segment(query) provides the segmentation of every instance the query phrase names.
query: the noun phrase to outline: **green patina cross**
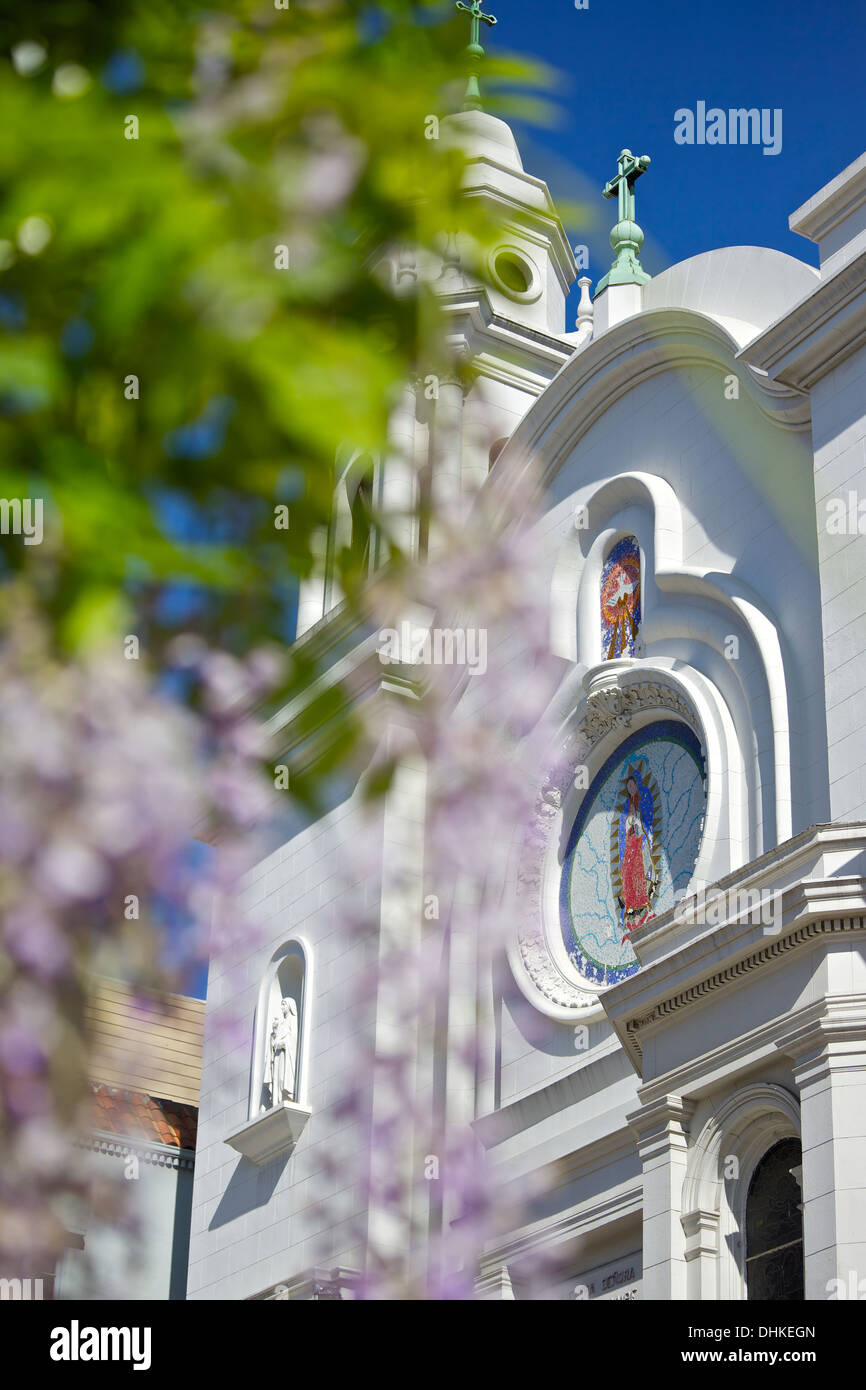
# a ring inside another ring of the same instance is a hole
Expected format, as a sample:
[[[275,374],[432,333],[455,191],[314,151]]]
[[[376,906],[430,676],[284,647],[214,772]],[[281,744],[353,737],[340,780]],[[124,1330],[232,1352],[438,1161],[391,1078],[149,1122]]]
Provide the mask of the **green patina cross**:
[[[470,6],[460,0],[456,0],[456,6],[457,10],[468,13],[471,17],[471,30],[469,50],[474,55],[483,56],[483,49],[480,44],[480,23],[483,22],[492,27],[498,22],[496,17],[483,11],[483,0],[474,0]]]
[[[471,22],[470,41],[466,51],[472,63],[477,64],[480,59],[484,57],[484,50],[480,42],[480,26],[482,22],[491,27],[498,22],[496,17],[483,11],[483,0],[473,0],[469,6],[460,0],[456,0],[456,10],[470,14]],[[477,72],[473,67],[469,77],[464,105],[464,110],[481,109],[481,103]]]
[[[610,239],[615,255],[613,265],[596,287],[594,299],[609,285],[643,284],[650,278],[640,265],[639,253],[644,240],[643,232],[636,222],[634,184],[637,178],[644,173],[651,163],[650,156],[634,156],[629,149],[623,149],[618,158],[618,174],[604,186],[602,191],[605,199],[618,195],[618,221],[611,230]]]
[[[618,194],[618,221],[635,221],[635,205],[634,182],[650,166],[650,156],[633,156],[630,150],[623,149],[618,158],[618,174],[603,187],[603,195],[606,199]]]

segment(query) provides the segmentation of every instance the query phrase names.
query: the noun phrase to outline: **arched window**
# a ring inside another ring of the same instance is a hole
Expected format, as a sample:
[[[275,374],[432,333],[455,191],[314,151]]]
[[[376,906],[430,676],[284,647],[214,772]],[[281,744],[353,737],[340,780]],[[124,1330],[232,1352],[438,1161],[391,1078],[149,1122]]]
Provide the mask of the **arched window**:
[[[600,590],[600,612],[603,656],[609,659],[635,656],[641,620],[641,571],[639,546],[635,536],[626,536],[616,542],[609,553],[602,570]]]
[[[373,459],[368,455],[364,455],[353,465],[348,481],[348,494],[351,518],[351,534],[350,547],[353,561],[360,569],[366,569],[370,564],[373,526],[373,484],[374,466]]]
[[[801,1163],[801,1145],[797,1139],[789,1138],[774,1145],[759,1162],[752,1175],[746,1202],[746,1258],[745,1263],[747,1294],[749,1301],[795,1301],[804,1299],[803,1234],[800,1189],[796,1174]]]
[[[509,440],[509,436],[504,436],[497,439],[491,446],[489,450],[489,470],[492,470],[501,452]]]

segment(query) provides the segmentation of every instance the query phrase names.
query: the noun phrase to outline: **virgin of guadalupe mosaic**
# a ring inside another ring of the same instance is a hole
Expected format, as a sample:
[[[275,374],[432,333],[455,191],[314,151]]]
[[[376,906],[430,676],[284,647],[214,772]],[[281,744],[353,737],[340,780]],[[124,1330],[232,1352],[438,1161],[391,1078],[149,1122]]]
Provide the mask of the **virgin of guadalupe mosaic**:
[[[610,552],[602,570],[601,589],[602,650],[607,659],[634,656],[641,618],[640,553],[636,538],[628,535],[616,543]]]
[[[625,942],[634,927],[649,919],[659,886],[659,864],[662,840],[661,832],[662,802],[657,782],[650,772],[645,758],[638,758],[628,767],[622,798],[612,819],[610,861],[614,897],[619,910],[619,921],[623,934],[621,940]]]
[[[583,797],[568,839],[560,883],[560,926],[568,957],[583,978],[597,985],[613,984],[637,971],[638,963],[631,945],[631,934],[640,925],[667,910],[688,887],[699,852],[706,803],[703,757],[699,740],[689,727],[675,720],[659,720],[632,733],[604,763]]]

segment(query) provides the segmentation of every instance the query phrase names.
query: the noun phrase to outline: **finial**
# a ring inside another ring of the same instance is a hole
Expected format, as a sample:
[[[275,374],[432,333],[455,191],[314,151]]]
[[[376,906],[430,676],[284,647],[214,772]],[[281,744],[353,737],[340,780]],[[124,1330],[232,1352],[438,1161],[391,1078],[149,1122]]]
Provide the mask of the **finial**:
[[[641,267],[638,255],[644,240],[644,233],[635,220],[635,201],[634,184],[637,178],[644,173],[651,163],[649,155],[635,156],[627,149],[623,149],[618,158],[618,174],[603,187],[604,198],[618,197],[618,221],[611,230],[610,239],[615,255],[611,268],[598,284],[595,297],[610,284],[643,284],[651,278]]]
[[[586,275],[577,280],[580,291],[576,322],[577,337],[575,347],[580,348],[592,339],[594,331],[594,307],[590,294],[591,279]]]
[[[469,14],[471,19],[470,40],[466,50],[469,60],[470,72],[463,106],[463,110],[478,110],[482,109],[478,76],[481,61],[484,56],[484,50],[480,42],[480,26],[482,22],[491,27],[498,22],[496,17],[483,11],[483,0],[475,0],[469,5],[456,0],[456,9]]]
[[[580,292],[577,314],[576,326],[578,330],[585,324],[592,325],[594,317],[594,309],[589,291],[592,282],[589,276],[583,276],[578,281]]]

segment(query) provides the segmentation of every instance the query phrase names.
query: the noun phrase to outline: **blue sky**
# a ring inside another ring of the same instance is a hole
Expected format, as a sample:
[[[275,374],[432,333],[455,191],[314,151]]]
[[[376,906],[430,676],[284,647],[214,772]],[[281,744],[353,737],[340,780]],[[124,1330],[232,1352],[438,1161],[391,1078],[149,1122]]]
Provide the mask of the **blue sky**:
[[[576,10],[573,0],[486,0],[499,24],[483,33],[486,48],[538,56],[562,74],[560,127],[552,132],[512,121],[527,170],[547,180],[555,197],[576,199],[595,208],[596,225],[568,225],[570,241],[590,246],[590,275],[595,283],[611,262],[608,236],[616,205],[601,198],[601,186],[616,173],[616,157],[623,146],[652,158],[652,166],[637,184],[637,218],[647,237],[641,261],[650,274],[706,249],[739,244],[769,245],[817,265],[817,247],[788,231],[787,216],[866,148],[864,56],[866,49],[866,4],[861,0],[730,0],[590,1],[588,10]],[[674,112],[702,101],[710,108],[752,107],[782,110],[782,151],[765,156],[760,145],[677,145],[674,140]]]

